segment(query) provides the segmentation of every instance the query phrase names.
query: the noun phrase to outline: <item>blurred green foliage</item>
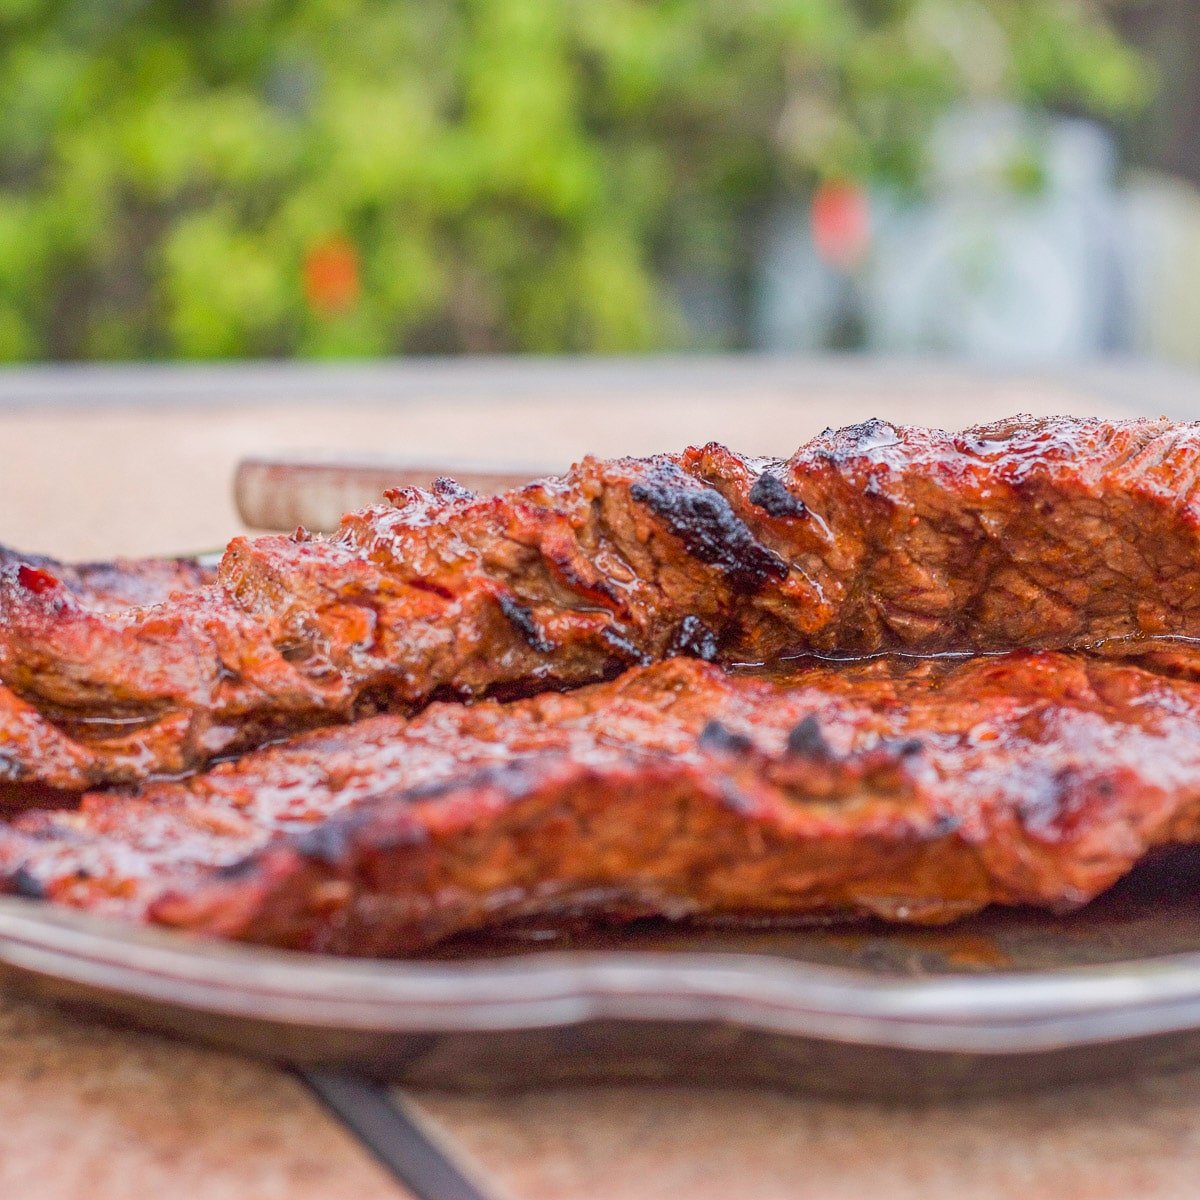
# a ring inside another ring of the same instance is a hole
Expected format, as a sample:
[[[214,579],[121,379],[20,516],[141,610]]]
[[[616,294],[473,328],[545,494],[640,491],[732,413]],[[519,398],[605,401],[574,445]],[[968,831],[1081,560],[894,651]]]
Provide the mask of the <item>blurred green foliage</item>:
[[[920,187],[926,136],[936,116],[957,99],[996,96],[1118,115],[1138,103],[1149,85],[1141,63],[1082,0],[117,0],[0,0],[0,359],[274,355],[364,355],[401,350],[630,350],[676,344],[685,336],[668,280],[682,272],[733,272],[748,256],[756,216],[773,198],[831,176]]]

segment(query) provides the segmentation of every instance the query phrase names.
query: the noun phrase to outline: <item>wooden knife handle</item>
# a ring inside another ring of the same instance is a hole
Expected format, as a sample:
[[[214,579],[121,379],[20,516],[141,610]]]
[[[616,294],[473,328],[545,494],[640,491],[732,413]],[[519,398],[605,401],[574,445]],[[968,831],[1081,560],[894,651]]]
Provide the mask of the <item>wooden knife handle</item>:
[[[493,467],[471,464],[396,462],[325,462],[279,459],[253,458],[240,461],[234,477],[234,499],[241,519],[248,527],[265,530],[291,530],[301,525],[317,533],[335,529],[343,514],[378,502],[389,488],[409,486],[429,487],[437,477],[448,476],[474,492],[493,494],[522,485],[554,472],[534,467]]]

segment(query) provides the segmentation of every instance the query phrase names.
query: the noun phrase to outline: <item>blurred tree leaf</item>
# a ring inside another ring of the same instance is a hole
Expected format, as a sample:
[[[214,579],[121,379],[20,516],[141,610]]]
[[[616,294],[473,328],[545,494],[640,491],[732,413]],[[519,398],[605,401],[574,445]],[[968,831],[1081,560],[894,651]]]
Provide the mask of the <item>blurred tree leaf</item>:
[[[0,358],[369,354],[421,350],[621,351],[679,344],[686,332],[670,298],[672,273],[736,271],[754,215],[781,192],[841,178],[919,189],[931,125],[955,101],[1002,96],[1037,105],[1066,104],[1115,118],[1141,103],[1151,86],[1147,70],[1087,0],[452,0],[109,0],[0,0]],[[328,246],[348,246],[354,273],[332,304],[312,290],[312,257]]]

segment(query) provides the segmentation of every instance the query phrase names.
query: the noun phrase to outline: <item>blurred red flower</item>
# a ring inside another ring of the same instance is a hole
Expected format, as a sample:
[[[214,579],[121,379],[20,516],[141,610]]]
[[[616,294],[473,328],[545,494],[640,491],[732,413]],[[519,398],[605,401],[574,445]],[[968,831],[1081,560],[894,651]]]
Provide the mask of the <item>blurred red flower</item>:
[[[826,263],[847,270],[862,261],[869,247],[871,233],[869,203],[866,191],[859,184],[843,181],[828,181],[819,185],[813,195],[810,211],[811,232],[817,253]]]
[[[343,312],[353,306],[361,293],[360,258],[356,248],[345,236],[335,235],[318,242],[309,249],[303,261],[303,280],[305,296],[311,309],[318,314],[327,315]]]

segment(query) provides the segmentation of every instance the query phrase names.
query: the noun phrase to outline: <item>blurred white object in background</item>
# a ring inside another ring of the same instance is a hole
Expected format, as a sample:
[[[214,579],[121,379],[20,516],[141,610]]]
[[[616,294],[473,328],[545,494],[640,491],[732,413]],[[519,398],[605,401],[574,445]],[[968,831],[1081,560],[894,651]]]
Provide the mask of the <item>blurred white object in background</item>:
[[[1089,121],[1039,119],[1011,107],[991,106],[957,111],[944,121],[933,140],[927,199],[905,201],[873,193],[871,250],[852,273],[829,266],[816,251],[805,212],[796,206],[777,215],[770,225],[762,253],[756,343],[763,349],[788,350],[852,346],[892,353],[938,351],[1013,364],[1035,364],[1074,359],[1117,348],[1122,342],[1128,299],[1122,277],[1120,200],[1115,186],[1116,150],[1110,133]]]
[[[1130,348],[1137,353],[1200,367],[1200,220],[1200,193],[1193,184],[1150,172],[1133,177],[1125,192],[1125,272],[1129,280],[1130,308]]]

